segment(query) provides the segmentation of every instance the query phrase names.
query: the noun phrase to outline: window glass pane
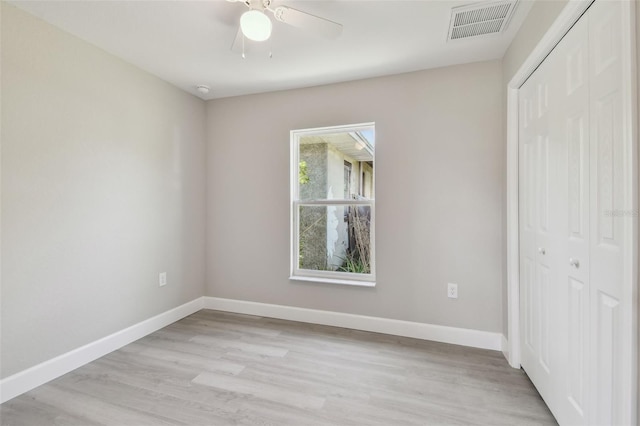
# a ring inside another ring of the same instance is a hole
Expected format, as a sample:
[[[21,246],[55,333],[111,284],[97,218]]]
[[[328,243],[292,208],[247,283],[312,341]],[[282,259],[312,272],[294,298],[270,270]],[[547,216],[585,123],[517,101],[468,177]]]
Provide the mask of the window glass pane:
[[[335,271],[365,274],[371,273],[371,206],[365,205],[340,205],[336,206],[299,206],[299,252],[298,261],[299,269]]]
[[[300,200],[345,199],[372,199],[373,190],[374,144],[372,130],[363,132],[349,132],[321,135],[309,135],[301,137],[299,141],[299,169],[298,184]]]

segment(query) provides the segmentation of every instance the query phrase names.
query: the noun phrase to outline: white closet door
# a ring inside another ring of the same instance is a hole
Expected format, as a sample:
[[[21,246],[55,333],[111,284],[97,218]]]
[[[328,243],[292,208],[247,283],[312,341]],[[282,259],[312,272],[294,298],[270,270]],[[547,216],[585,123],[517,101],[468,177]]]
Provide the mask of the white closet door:
[[[589,205],[589,69],[588,16],[583,16],[554,50],[554,68],[557,84],[558,102],[553,108],[551,132],[557,139],[560,146],[558,152],[558,200],[559,213],[565,226],[559,235],[560,248],[557,254],[559,265],[559,280],[555,284],[560,307],[559,336],[556,348],[562,367],[558,376],[554,378],[557,393],[553,411],[560,424],[573,425],[586,424],[589,417],[590,401],[588,401],[590,377],[589,370],[589,327],[590,283],[588,267],[590,222]]]
[[[523,216],[520,223],[521,247],[520,263],[521,277],[521,310],[523,317],[521,322],[522,350],[522,365],[547,403],[552,406],[556,389],[553,377],[560,366],[557,352],[554,348],[559,337],[558,331],[559,313],[557,290],[553,285],[558,279],[558,254],[559,246],[557,237],[562,224],[557,208],[557,197],[558,141],[551,132],[553,117],[552,105],[556,105],[556,90],[553,79],[553,61],[546,60],[520,90],[520,121],[522,125],[520,131],[520,210]]]
[[[520,89],[520,221],[521,343],[522,365],[561,425],[613,425],[629,423],[633,405],[629,375],[633,326],[629,301],[633,295],[628,288],[625,294],[625,256],[631,253],[629,236],[632,231],[632,219],[624,214],[631,204],[631,141],[625,138],[625,126],[631,126],[625,119],[623,104],[627,95],[623,90],[625,65],[622,54],[624,19],[628,19],[630,7],[626,2],[597,0]]]
[[[537,100],[535,94],[534,74],[519,91],[519,174],[520,250],[520,307],[521,319],[520,323],[521,347],[521,364],[535,384],[540,376],[537,360],[539,351],[539,346],[537,338],[537,314],[536,310],[538,297],[536,282],[536,262],[537,258],[536,235],[537,212],[536,207],[536,170],[538,165],[537,152],[537,121],[534,116],[533,107]]]
[[[579,267],[588,269],[591,283],[591,353],[593,357],[592,368],[595,374],[591,404],[594,408],[593,424],[623,424],[625,419],[617,417],[625,412],[623,405],[625,398],[623,385],[625,372],[619,369],[626,364],[625,354],[629,353],[625,339],[621,339],[624,328],[624,313],[622,309],[625,229],[630,233],[630,226],[625,228],[630,219],[621,215],[625,208],[625,173],[622,110],[622,94],[623,68],[621,58],[623,3],[618,1],[597,1],[589,10],[589,39],[590,45],[589,66],[590,88],[590,211],[590,246],[591,262]]]
[[[525,84],[519,91],[519,209],[520,257],[519,261],[520,277],[520,307],[521,319],[520,323],[522,340],[521,349],[522,364],[528,372],[530,377],[536,377],[536,362],[538,347],[535,335],[534,307],[536,306],[535,287],[535,262],[536,256],[534,224],[536,220],[535,201],[535,189],[536,177],[534,172],[537,163],[536,148],[536,124],[533,117],[533,106],[535,102],[535,92],[530,84]]]

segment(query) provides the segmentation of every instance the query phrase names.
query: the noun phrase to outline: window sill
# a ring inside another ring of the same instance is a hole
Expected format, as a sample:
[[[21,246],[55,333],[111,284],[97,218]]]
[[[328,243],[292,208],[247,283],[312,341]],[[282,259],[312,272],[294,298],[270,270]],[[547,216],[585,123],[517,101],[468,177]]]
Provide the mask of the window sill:
[[[350,280],[342,279],[322,278],[318,277],[296,276],[291,276],[289,279],[292,281],[299,281],[321,283],[344,285],[358,286],[363,287],[375,287],[377,282],[373,281],[366,281]]]

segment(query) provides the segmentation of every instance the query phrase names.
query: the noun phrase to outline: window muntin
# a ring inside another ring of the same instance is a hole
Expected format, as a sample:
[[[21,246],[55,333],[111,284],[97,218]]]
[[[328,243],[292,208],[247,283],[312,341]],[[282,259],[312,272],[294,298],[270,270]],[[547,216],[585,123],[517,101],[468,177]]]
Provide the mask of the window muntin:
[[[291,132],[292,165],[291,170],[291,203],[292,211],[291,274],[293,279],[307,279],[359,285],[375,285],[375,261],[374,156],[375,138],[374,123],[318,129],[296,130]]]

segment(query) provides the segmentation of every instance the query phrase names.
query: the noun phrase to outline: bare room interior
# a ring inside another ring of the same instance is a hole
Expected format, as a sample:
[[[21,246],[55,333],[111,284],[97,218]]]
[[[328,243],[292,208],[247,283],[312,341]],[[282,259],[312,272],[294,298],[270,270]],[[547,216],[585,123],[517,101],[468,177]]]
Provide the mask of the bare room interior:
[[[639,390],[638,165],[640,6],[636,0],[148,0],[0,0],[0,425],[637,425],[640,420]]]

